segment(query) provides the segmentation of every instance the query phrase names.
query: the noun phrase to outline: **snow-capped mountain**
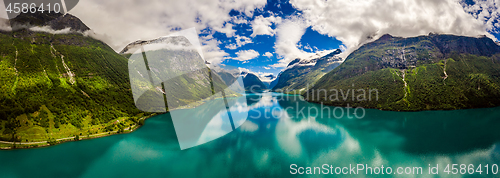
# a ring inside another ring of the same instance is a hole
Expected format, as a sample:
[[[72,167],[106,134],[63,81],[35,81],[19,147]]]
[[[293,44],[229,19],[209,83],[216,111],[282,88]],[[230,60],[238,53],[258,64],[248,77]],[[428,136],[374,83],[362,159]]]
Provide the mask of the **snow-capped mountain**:
[[[250,91],[257,91],[264,90],[268,89],[267,85],[260,79],[259,75],[254,73],[250,72],[243,71],[241,74],[243,77],[243,82],[245,86],[245,90]]]
[[[301,91],[307,87],[307,85],[311,86],[320,78],[325,74],[341,64],[344,61],[337,55],[343,52],[339,49],[331,51],[316,54],[308,58],[299,59],[298,58],[290,62],[285,70],[282,71],[274,81],[270,83],[270,87],[276,91],[290,92],[296,90]]]

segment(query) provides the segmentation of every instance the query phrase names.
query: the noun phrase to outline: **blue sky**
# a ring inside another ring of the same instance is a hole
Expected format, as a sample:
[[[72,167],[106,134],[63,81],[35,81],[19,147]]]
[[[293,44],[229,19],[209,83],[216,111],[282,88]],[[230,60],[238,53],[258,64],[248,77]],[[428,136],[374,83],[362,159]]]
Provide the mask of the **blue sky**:
[[[293,7],[288,1],[279,1],[269,0],[263,9],[255,11],[252,17],[248,17],[244,13],[232,10],[229,14],[235,18],[246,20],[249,23],[237,24],[232,28],[235,30],[235,35],[242,36],[250,38],[252,42],[241,46],[235,49],[231,49],[226,46],[236,43],[237,38],[235,36],[227,37],[226,34],[218,32],[213,32],[213,37],[220,41],[219,47],[229,54],[229,57],[238,58],[237,52],[244,50],[253,50],[259,53],[259,56],[246,61],[241,61],[229,59],[224,60],[222,64],[240,67],[248,69],[254,72],[273,73],[275,76],[284,68],[268,67],[278,62],[280,58],[275,52],[274,46],[276,41],[276,35],[257,35],[254,37],[251,36],[253,32],[250,22],[254,21],[257,17],[261,16],[265,18],[273,16],[285,19],[296,16],[300,16],[301,12]],[[318,51],[331,50],[338,49],[342,42],[332,37],[318,33],[309,26],[298,43],[298,48],[306,52],[312,53]],[[206,33],[199,34],[203,37],[211,34],[210,28],[206,28],[201,31]],[[267,52],[271,53],[274,55],[270,57],[263,55]],[[273,23],[270,27],[276,30],[277,24]]]
[[[283,19],[291,18],[301,16],[302,12],[294,7],[287,1],[282,1],[268,0],[264,8],[255,11],[251,17],[246,16],[243,12],[233,11],[230,12],[231,17],[247,21],[247,23],[237,24],[232,28],[235,30],[234,36],[230,37],[223,33],[217,32],[211,32],[209,27],[201,31],[208,32],[199,36],[206,36],[210,34],[220,42],[219,47],[230,55],[221,63],[224,64],[245,68],[254,72],[271,73],[276,75],[284,68],[280,67],[269,67],[272,65],[277,63],[282,57],[275,53],[275,44],[277,36],[275,35],[259,35],[252,37],[252,26],[250,23],[260,16],[265,18],[274,16]],[[325,50],[333,50],[339,48],[343,43],[335,38],[325,34],[321,34],[309,26],[307,28],[297,44],[298,49],[312,53]],[[260,54],[256,57],[245,61],[234,60],[231,58],[238,58],[238,51],[244,51],[246,50],[253,50]],[[252,41],[243,45],[235,49],[233,48],[228,48],[228,45],[236,43],[236,36],[245,37]],[[500,34],[497,32],[498,28],[494,30],[490,30],[490,34],[494,35],[496,38],[500,38]],[[474,1],[470,0],[466,2],[462,2],[468,5],[475,5]],[[278,24],[274,23],[270,26],[274,31]],[[265,56],[263,55],[267,52],[272,53],[271,57]],[[472,15],[481,13],[481,11],[476,12],[467,12]]]
[[[70,12],[78,17],[116,51],[120,51],[129,43],[138,40],[151,40],[183,29],[196,28],[203,46],[203,54],[207,61],[244,68],[256,73],[277,75],[294,58],[306,58],[318,52],[340,48],[344,51],[340,56],[344,58],[359,47],[368,42],[385,34],[403,37],[425,35],[431,32],[435,33],[474,36],[486,35],[493,39],[499,39],[500,20],[500,5],[494,0],[466,0],[459,2],[455,0],[393,0],[389,1],[373,0],[247,0],[228,1],[224,0],[151,0],[146,3],[134,0],[106,1],[98,0],[82,1]]]

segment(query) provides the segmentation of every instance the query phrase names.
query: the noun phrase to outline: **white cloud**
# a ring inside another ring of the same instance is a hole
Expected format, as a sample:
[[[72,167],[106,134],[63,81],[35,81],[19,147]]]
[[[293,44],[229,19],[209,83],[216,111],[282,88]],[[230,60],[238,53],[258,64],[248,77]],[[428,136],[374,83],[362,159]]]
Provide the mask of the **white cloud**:
[[[235,53],[238,56],[232,59],[235,59],[233,60],[243,61],[247,61],[255,58],[259,56],[260,55],[257,51],[253,50],[242,50]]]
[[[233,49],[233,50],[250,43],[253,43],[251,39],[245,36],[243,36],[235,35],[235,42],[237,43],[231,43],[225,46],[225,47],[229,49]]]
[[[347,48],[347,52],[342,55],[347,55],[361,45],[378,38],[382,35],[388,33],[395,36],[400,36],[407,37],[412,36],[425,35],[431,32],[470,36],[486,35],[494,39],[492,35],[486,32],[486,26],[479,20],[466,13],[460,4],[454,0],[394,0],[390,1],[368,0],[354,0],[350,1],[340,0],[291,0],[292,5],[303,12],[303,17],[309,21],[313,29],[320,33],[333,37],[343,42]]]
[[[54,34],[66,34],[71,33],[70,27],[64,28],[66,29],[56,30],[53,29],[49,26],[34,26],[36,27],[31,27],[29,30],[33,31],[49,33]]]
[[[259,74],[256,76],[259,76],[259,79],[264,82],[272,82],[275,78],[275,77],[273,73],[261,72],[260,71],[256,73]]]
[[[200,38],[202,44],[203,54],[205,60],[213,64],[220,64],[223,60],[228,58],[229,56],[229,54],[219,48],[218,45],[222,42],[220,42],[212,37],[209,37],[205,38]]]
[[[246,68],[238,67],[238,69],[242,72],[251,73],[251,71],[250,70]]]
[[[165,36],[179,30],[195,27],[198,31],[203,29],[210,28],[209,32],[203,31],[210,36],[201,40],[204,56],[207,61],[217,64],[227,58],[229,54],[217,47],[220,43],[210,35],[217,31],[225,34],[229,37],[234,36],[233,22],[235,24],[246,22],[244,20],[232,17],[228,14],[232,10],[243,12],[246,16],[251,16],[254,10],[265,6],[267,0],[242,0],[224,4],[223,0],[208,1],[202,0],[185,0],[181,1],[171,0],[151,0],[147,2],[132,0],[111,1],[93,0],[79,1],[79,3],[70,13],[78,17],[98,35],[105,38],[98,38],[108,44],[116,51],[121,51],[128,43],[138,40],[148,40],[157,38],[161,36]]]
[[[309,44],[308,43],[305,47],[304,45],[304,49],[306,49],[310,51],[314,51],[313,50]]]
[[[232,18],[232,22],[236,24],[245,24],[249,22],[245,19],[241,17],[237,16],[233,16]]]
[[[268,70],[272,68],[269,67],[263,67],[263,68]]]
[[[500,19],[500,0],[473,0],[474,4],[475,5],[468,5],[462,2],[461,3],[464,8],[465,11],[472,14],[474,18],[475,18],[483,22],[486,26],[487,30],[495,33],[499,33],[498,27],[499,28],[500,28],[500,24],[498,20]]]
[[[262,55],[265,56],[269,58],[273,56],[273,54],[269,52],[267,52],[264,54]]]
[[[167,35],[180,29],[186,29],[194,27],[198,30],[204,29],[208,27],[212,29],[212,33],[216,31],[223,33],[230,37],[234,35],[233,23],[230,22],[234,19],[228,14],[232,10],[243,12],[246,16],[251,16],[254,10],[262,7],[266,4],[266,0],[242,0],[229,3],[219,0],[212,1],[196,0],[185,0],[181,1],[173,0],[153,0],[146,2],[131,0],[111,1],[93,0],[79,1],[79,3],[70,13],[78,17],[96,33],[109,36],[110,40],[105,42],[109,44],[115,51],[119,51],[129,43],[140,39],[145,40],[154,39],[158,37]],[[242,21],[232,21],[238,23]]]
[[[271,67],[286,67],[293,59],[298,58],[303,58],[311,55],[311,53],[304,52],[297,47],[299,47],[298,43],[302,37],[305,32],[306,28],[309,26],[306,20],[300,17],[294,17],[285,20],[280,24],[279,24],[276,30],[277,32],[277,36],[274,48],[276,53],[280,59],[276,64],[271,65]]]
[[[227,45],[226,44],[225,48],[234,50],[235,49],[239,48],[238,47],[236,44],[232,43]]]
[[[243,72],[250,73],[251,73],[257,76],[261,81],[265,82],[269,82],[273,81],[275,77],[273,73],[263,72],[259,71],[257,72],[249,70],[251,69],[243,68],[239,67],[239,70]],[[272,75],[273,77],[273,79],[269,76]]]
[[[0,30],[5,31],[11,31],[12,29],[10,25],[10,21],[9,23],[8,19],[4,18],[6,19],[0,17]]]
[[[253,32],[250,37],[254,37],[258,35],[268,35],[272,36],[275,34],[275,30],[273,30],[271,26],[273,23],[278,24],[282,21],[281,17],[269,16],[271,17],[265,17],[265,18],[261,15],[262,16],[257,16],[251,24]]]
[[[227,23],[221,27],[213,27],[214,30],[225,34],[227,37],[231,37],[235,34],[236,30],[233,29],[233,24],[229,23]]]
[[[343,52],[347,50],[347,47],[344,45],[339,45],[339,47],[338,48]]]

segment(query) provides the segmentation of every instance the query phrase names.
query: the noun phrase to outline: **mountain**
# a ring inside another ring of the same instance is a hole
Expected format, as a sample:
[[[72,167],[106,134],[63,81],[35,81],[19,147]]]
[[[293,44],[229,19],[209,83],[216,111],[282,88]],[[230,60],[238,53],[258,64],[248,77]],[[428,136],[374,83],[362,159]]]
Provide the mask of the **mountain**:
[[[342,63],[342,59],[336,55],[341,53],[340,48],[328,54],[320,57],[309,59],[296,59],[290,62],[285,70],[280,73],[274,83],[272,83],[274,91],[293,92],[291,91],[297,90],[300,92],[307,88],[307,85],[311,86],[320,78],[325,74],[338,66]]]
[[[171,36],[145,41],[139,43],[135,42],[129,45],[123,50],[125,56],[128,56],[130,62],[128,66],[132,86],[132,90],[137,107],[143,111],[154,112],[165,112],[165,102],[168,102],[168,109],[175,109],[181,107],[190,107],[199,105],[201,100],[208,99],[221,91],[231,84],[234,83],[239,75],[238,69],[235,76],[229,71],[214,67],[209,69],[205,62],[196,50],[192,49],[188,50],[192,45],[186,37],[180,36]],[[224,94],[229,95],[237,94],[234,91],[228,90]],[[166,101],[163,97],[164,93],[166,96]]]
[[[278,75],[274,80],[270,82],[268,87],[269,89],[273,89],[277,84],[279,80],[279,73]]]
[[[28,27],[39,27],[48,25],[57,29],[71,28],[67,34],[54,34],[32,31],[26,28],[22,28],[12,31],[0,31],[0,38],[0,108],[0,140],[45,141],[49,139],[91,134],[110,131],[117,127],[122,129],[132,125],[145,113],[135,108],[131,91],[127,66],[127,59],[117,53],[106,44],[98,40],[82,35],[81,31],[88,30],[87,26],[77,18],[69,14],[64,15],[45,12],[30,15],[24,14],[11,20],[11,24]]]
[[[245,77],[243,77],[243,82],[245,86],[245,90],[248,91],[252,92],[257,91],[264,90],[268,89],[266,85],[262,82],[258,76],[252,73],[248,73],[244,72],[241,74]]]
[[[272,82],[276,79],[276,76],[272,75],[274,74],[271,74],[263,76],[263,79],[265,80],[261,80],[264,84],[266,87],[266,88],[270,89],[271,88],[270,86]]]
[[[407,38],[396,37],[385,35],[373,42],[364,45],[349,55],[344,63],[321,78],[314,87],[307,91],[304,95],[308,101],[319,102],[330,105],[373,108],[388,110],[415,111],[422,110],[462,109],[467,108],[492,107],[500,105],[500,46],[487,37],[470,37],[449,35],[429,34],[430,35]]]
[[[73,31],[84,32],[91,29],[83,23],[80,19],[68,13],[67,14],[57,13],[52,12],[48,13],[46,12],[44,13],[37,11],[34,13],[22,13],[13,19],[10,20],[10,24],[14,30],[18,30],[22,28],[38,27],[42,27],[47,26],[54,30],[62,30],[68,28]]]
[[[170,36],[168,37],[162,37],[150,40],[138,40],[127,45],[120,53],[121,54],[130,54],[141,48],[141,46],[150,45],[161,44],[165,44],[180,45],[185,47],[193,45],[184,37],[176,36]]]

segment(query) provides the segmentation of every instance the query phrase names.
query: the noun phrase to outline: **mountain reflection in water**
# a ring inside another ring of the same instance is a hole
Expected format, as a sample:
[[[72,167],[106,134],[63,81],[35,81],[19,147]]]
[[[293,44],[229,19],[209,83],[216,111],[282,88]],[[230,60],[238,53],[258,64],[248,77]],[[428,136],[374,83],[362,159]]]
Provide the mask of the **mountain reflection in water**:
[[[500,130],[500,108],[493,108],[447,111],[397,112],[366,109],[365,118],[359,119],[321,117],[321,105],[302,101],[298,96],[273,93],[255,93],[239,98],[233,98],[234,102],[246,102],[247,107],[235,107],[231,109],[237,113],[249,111],[246,121],[236,122],[242,125],[232,132],[221,131],[222,123],[201,124],[199,131],[203,136],[197,137],[195,141],[204,141],[215,135],[222,137],[185,150],[180,150],[179,143],[169,113],[150,118],[142,128],[132,133],[76,142],[71,142],[51,147],[35,149],[0,151],[0,177],[170,177],[290,177],[290,164],[296,164],[303,167],[330,164],[336,166],[349,166],[349,164],[367,164],[373,167],[384,165],[394,167],[423,167],[423,175],[351,175],[351,177],[433,177],[426,172],[429,165],[464,164],[500,164]],[[201,115],[210,115],[210,105],[221,101],[210,101],[207,105],[193,109],[184,117],[194,120]],[[306,110],[310,108],[318,108],[297,116],[297,111],[303,108]],[[443,173],[441,168],[441,173],[435,177],[453,176]],[[480,176],[495,177],[491,174]]]

